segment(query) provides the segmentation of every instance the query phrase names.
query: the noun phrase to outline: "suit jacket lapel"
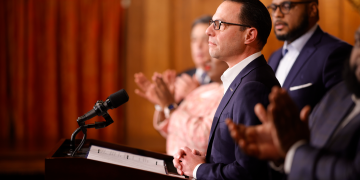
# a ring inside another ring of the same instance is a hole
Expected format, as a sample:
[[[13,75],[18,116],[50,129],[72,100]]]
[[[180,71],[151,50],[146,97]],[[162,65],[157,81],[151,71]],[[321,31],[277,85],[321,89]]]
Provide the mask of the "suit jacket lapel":
[[[335,131],[339,125],[346,116],[351,109],[354,104],[351,98],[351,94],[348,94],[347,96],[340,101],[335,101],[338,102],[335,109],[334,111],[332,107],[332,111],[327,111],[328,114],[319,118],[317,123],[316,126],[320,126],[319,127],[316,132],[313,136],[312,138],[312,142],[315,146],[320,147],[324,147],[325,144],[331,139],[332,135]],[[317,127],[312,127],[315,128]]]
[[[318,27],[312,36],[305,45],[297,58],[284,82],[283,87],[289,90],[291,82],[295,79],[295,78],[303,66],[309,59],[311,56],[315,51],[317,49],[316,46],[320,41],[322,37],[323,31]]]
[[[206,162],[210,162],[210,156],[212,148],[212,144],[214,137],[214,133],[216,128],[218,124],[223,111],[229,102],[239,84],[241,83],[242,77],[241,77],[239,82],[235,82],[239,79],[240,75],[240,73],[234,80],[231,84],[227,90],[220,103],[218,107],[214,116],[211,128],[209,137],[208,146],[206,154]]]
[[[232,97],[234,93],[242,82],[242,78],[248,74],[254,69],[262,65],[267,65],[266,61],[263,55],[262,55],[247,65],[237,76],[230,85],[222,99],[218,107],[213,120],[209,137],[209,141],[208,146],[206,158],[208,163],[209,161],[208,157],[209,159],[211,152],[211,148],[215,130],[219,122],[221,116],[224,110]]]
[[[335,134],[332,135],[331,140],[329,139],[327,144],[325,145],[328,147],[333,147],[331,148],[335,150],[337,149],[341,149],[345,146],[350,144],[350,142],[352,139],[352,137],[359,128],[360,126],[360,113],[353,117],[347,125],[346,125]]]
[[[211,128],[209,138],[209,142],[213,134],[214,130],[216,127],[219,121],[221,115],[223,111],[227,105],[232,96],[234,92],[235,91],[231,91],[232,88],[232,90],[236,89],[237,85],[240,84],[241,80],[240,81],[239,83],[234,83],[234,82],[230,85],[222,99],[218,107],[213,120]]]
[[[282,53],[282,49],[279,50],[275,52],[274,53],[268,63],[270,65],[274,72],[276,72],[277,69],[279,65],[281,59],[283,58]]]

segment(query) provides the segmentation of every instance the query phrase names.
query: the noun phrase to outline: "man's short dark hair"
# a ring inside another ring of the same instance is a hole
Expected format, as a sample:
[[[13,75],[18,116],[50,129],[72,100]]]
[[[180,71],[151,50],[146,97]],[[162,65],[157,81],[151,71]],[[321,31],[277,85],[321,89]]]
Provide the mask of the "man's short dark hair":
[[[194,28],[196,25],[201,24],[206,24],[208,25],[210,20],[212,20],[212,17],[208,15],[203,15],[205,16],[202,16],[194,20],[192,24],[191,28]]]
[[[272,24],[271,17],[269,12],[263,3],[259,0],[223,0],[226,1],[230,1],[240,3],[242,4],[241,13],[240,15],[239,13],[239,19],[241,24],[248,25],[257,29],[258,33],[257,37],[261,46],[261,50],[267,42],[267,40],[270,34],[272,28]],[[246,27],[239,27],[242,31],[246,29]]]

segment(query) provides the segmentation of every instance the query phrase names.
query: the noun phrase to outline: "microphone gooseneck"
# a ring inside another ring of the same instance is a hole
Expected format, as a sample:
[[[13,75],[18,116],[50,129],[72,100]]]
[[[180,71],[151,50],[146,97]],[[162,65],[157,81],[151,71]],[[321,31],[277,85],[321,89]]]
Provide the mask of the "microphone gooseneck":
[[[79,129],[78,127],[74,132],[71,137],[70,148],[70,155],[73,156],[76,152],[80,150],[84,143],[86,139],[86,133],[88,128],[93,128],[98,129],[106,127],[114,122],[110,116],[107,112],[107,110],[116,108],[125,103],[129,100],[129,96],[128,95],[124,89],[122,89],[110,95],[104,102],[100,100],[96,102],[92,110],[91,110],[82,116],[78,117],[77,121],[79,125]],[[96,122],[93,124],[85,124],[85,120],[86,121],[96,116],[101,116],[106,120],[101,122]],[[78,147],[75,150],[75,139],[76,135],[81,131],[82,131],[84,135],[82,140]]]

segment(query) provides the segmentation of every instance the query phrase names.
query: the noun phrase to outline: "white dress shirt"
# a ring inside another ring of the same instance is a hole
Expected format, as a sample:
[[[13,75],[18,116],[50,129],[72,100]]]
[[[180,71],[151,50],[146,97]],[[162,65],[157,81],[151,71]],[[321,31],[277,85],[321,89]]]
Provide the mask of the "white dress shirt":
[[[332,138],[334,138],[340,130],[348,124],[356,115],[360,113],[360,98],[356,98],[356,96],[354,95],[352,95],[352,100],[355,104],[355,106],[352,111],[348,114],[346,118],[344,118],[340,125],[337,128],[335,132],[332,136]],[[285,160],[284,169],[285,173],[289,174],[291,169],[291,166],[293,161],[294,155],[298,147],[299,147],[302,145],[308,143],[304,140],[300,140],[293,145],[291,147],[286,155]]]
[[[262,55],[260,51],[249,56],[238,63],[231,68],[229,68],[225,71],[221,77],[222,83],[223,81],[224,90],[224,94],[225,94],[230,85],[240,72],[251,62]]]
[[[206,84],[210,83],[211,80],[209,76],[207,74],[205,77],[203,83],[202,81],[202,77],[201,77],[205,71],[203,69],[199,68],[197,68],[195,74],[196,78],[200,84]]]
[[[318,26],[318,24],[315,24],[309,31],[300,37],[298,38],[290,44],[286,41],[285,42],[282,50],[283,58],[280,60],[279,65],[276,71],[276,77],[282,87],[288,74],[296,60],[299,55],[299,54],[307,42],[313,34]],[[285,53],[287,49],[287,53],[285,55]]]
[[[224,90],[224,94],[225,94],[230,85],[240,72],[250,63],[254,60],[262,55],[260,51],[249,56],[241,61],[231,68],[229,68],[225,71],[221,77],[222,83],[223,81]],[[196,174],[197,170],[201,164],[201,163],[194,168],[193,173],[193,178],[197,179],[196,178]]]

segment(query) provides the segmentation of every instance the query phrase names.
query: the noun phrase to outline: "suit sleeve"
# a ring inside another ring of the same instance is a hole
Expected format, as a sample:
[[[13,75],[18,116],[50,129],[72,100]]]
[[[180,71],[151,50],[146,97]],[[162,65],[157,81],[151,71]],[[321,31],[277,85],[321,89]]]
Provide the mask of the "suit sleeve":
[[[243,153],[240,148],[232,139],[224,122],[225,119],[220,118],[219,124],[217,129],[225,129],[226,133],[222,134],[221,136],[222,145],[227,146],[230,148],[234,148],[233,155],[228,156],[235,156],[235,161],[227,164],[221,163],[207,163],[200,165],[196,175],[198,179],[207,179],[205,180],[217,179],[221,180],[228,179],[263,179],[268,177],[268,167],[267,162],[256,159],[248,156]],[[268,106],[268,94],[270,93],[270,89],[258,82],[250,82],[241,86],[241,89],[237,89],[232,98],[231,102],[227,105],[226,109],[229,116],[237,124],[241,123],[247,126],[252,125],[261,124],[254,112],[254,106],[258,103],[262,103],[264,106]]]
[[[355,153],[355,158],[346,158],[341,154],[332,153],[312,146],[308,144],[303,145],[298,148],[295,153],[293,162],[290,173],[288,176],[289,180],[295,179],[299,179],[314,180],[312,179],[325,180],[332,179],[337,180],[360,179],[360,160],[359,141],[356,148],[357,150]]]

